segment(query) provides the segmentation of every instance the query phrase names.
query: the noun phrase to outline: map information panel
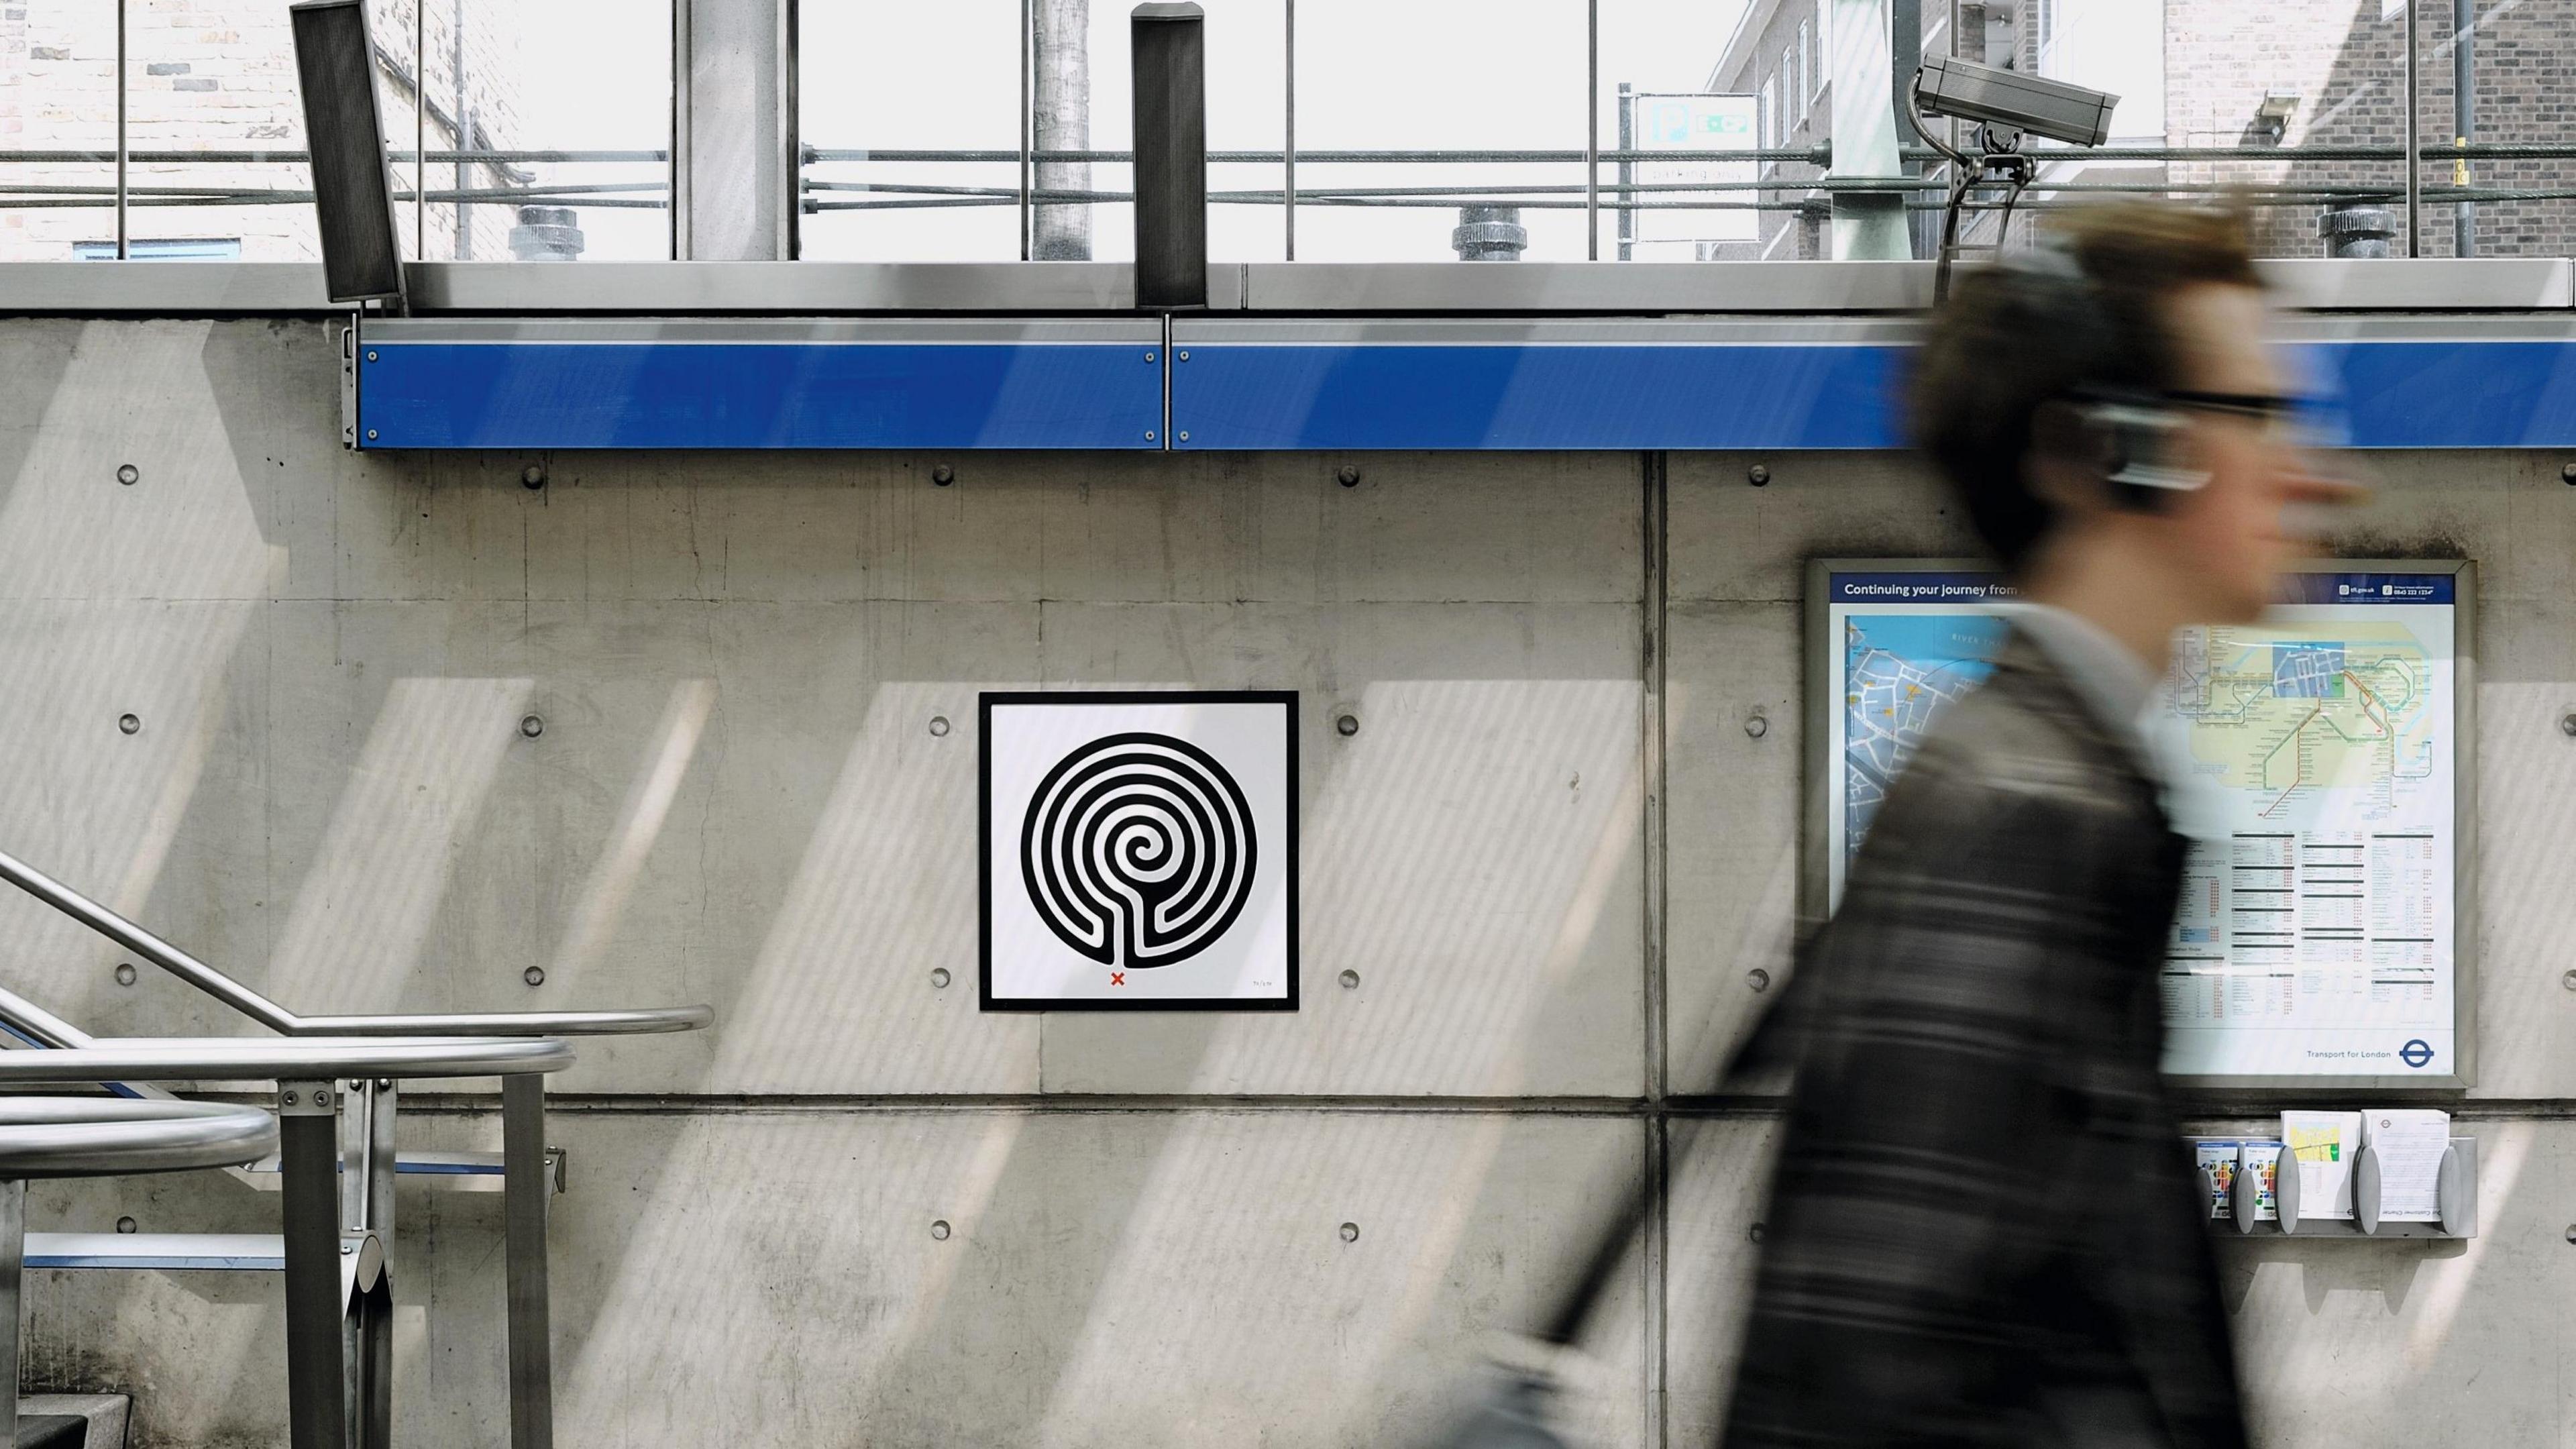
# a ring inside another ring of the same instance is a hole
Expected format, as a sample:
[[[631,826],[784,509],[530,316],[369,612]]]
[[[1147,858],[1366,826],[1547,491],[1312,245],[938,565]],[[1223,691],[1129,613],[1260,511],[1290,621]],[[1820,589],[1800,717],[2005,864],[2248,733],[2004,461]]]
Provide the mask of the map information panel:
[[[2170,1071],[2213,1078],[2360,1077],[2433,1083],[2465,1076],[2455,1046],[2460,701],[2456,689],[2464,604],[2459,567],[2341,565],[2358,571],[2296,574],[2289,599],[2259,624],[2189,629],[2176,636],[2173,667],[2145,723],[2172,817],[2192,842],[2163,978]],[[1858,563],[1820,566],[1821,642],[1813,663],[1830,672],[1833,690],[1822,716],[1821,884],[1831,904],[1889,786],[1940,710],[1981,683],[2006,632],[2012,594],[1991,574],[1965,569]]]

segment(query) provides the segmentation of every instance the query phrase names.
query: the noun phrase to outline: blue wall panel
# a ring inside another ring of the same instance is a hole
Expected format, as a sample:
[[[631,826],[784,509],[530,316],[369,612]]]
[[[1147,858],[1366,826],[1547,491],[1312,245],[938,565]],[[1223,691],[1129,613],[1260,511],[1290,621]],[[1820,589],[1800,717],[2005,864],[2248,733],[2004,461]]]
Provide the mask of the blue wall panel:
[[[1172,371],[1175,445],[1187,449],[1533,449],[1884,448],[1898,445],[1893,394],[1904,349],[1886,345],[1348,344],[1194,344]]]
[[[2338,383],[2351,446],[2383,448],[2576,447],[2576,344],[2558,341],[2493,340],[2317,343],[2310,354],[2326,377]]]
[[[361,448],[1014,448],[1159,449],[1162,369],[1123,344],[1015,343],[370,342],[358,365]]]

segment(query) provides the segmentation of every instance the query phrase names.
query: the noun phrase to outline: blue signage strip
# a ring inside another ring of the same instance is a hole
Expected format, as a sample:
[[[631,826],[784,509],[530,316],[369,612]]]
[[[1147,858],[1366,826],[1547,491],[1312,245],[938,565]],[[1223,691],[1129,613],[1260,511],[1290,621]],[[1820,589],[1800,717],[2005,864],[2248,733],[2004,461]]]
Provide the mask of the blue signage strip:
[[[1174,446],[1187,449],[1878,449],[1904,446],[1901,391],[1906,347],[1889,344],[1509,344],[1193,342],[1190,360],[1173,368]],[[2310,343],[2309,361],[2338,404],[2339,445],[2360,448],[2503,448],[2576,446],[2576,343],[2555,341]]]
[[[2284,603],[2356,605],[2391,605],[2454,604],[2456,600],[2456,575],[2449,573],[2295,573],[2288,578]]]
[[[1521,323],[1480,324],[1508,336],[1451,342],[1405,322],[1345,325],[1338,337],[1192,338],[1164,358],[1157,321],[1136,319],[1051,323],[765,325],[676,318],[604,324],[595,337],[569,324],[381,321],[364,326],[356,391],[360,448],[917,448],[1076,449],[1809,450],[1901,448],[1905,347],[1898,339],[1774,341],[1731,334],[1675,340],[1672,323],[1599,321],[1579,340],[1526,341]],[[2364,448],[2576,448],[2576,340],[2312,342],[2302,348],[2345,446]],[[1167,378],[1171,436],[1163,436]]]
[[[356,367],[360,448],[740,449],[817,448],[1160,449],[1163,371],[1124,343],[725,342],[370,341]]]
[[[2348,417],[2349,446],[2369,448],[2499,448],[2576,446],[2576,342],[2499,339],[2495,341],[2356,342],[2316,344],[2309,351],[2327,378],[2339,383],[2340,400]]]
[[[1349,343],[1190,343],[1190,359],[1173,366],[1174,446],[1189,449],[1870,449],[1901,446],[1894,395],[1903,348],[1890,345],[1708,345]]]

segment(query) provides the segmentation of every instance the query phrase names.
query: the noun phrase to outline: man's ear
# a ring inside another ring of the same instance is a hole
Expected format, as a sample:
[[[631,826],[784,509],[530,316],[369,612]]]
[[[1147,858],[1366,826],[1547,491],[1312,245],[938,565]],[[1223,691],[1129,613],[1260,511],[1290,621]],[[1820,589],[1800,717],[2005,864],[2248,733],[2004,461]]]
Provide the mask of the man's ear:
[[[2044,404],[2033,414],[2030,443],[2023,465],[2026,485],[2032,494],[2062,518],[2084,517],[2107,510],[2112,504],[2105,477],[2108,462],[2106,441],[2099,430],[2089,425],[2077,408],[2060,400]]]

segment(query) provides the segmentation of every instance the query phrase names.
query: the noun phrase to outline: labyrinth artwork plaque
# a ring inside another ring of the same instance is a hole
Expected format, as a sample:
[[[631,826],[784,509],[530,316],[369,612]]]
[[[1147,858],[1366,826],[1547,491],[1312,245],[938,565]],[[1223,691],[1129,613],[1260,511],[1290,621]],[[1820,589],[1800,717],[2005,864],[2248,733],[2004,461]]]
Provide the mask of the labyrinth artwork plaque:
[[[1294,1010],[1297,1006],[1297,746],[1294,691],[1148,692],[983,693],[980,738],[981,1003],[985,1010]]]

